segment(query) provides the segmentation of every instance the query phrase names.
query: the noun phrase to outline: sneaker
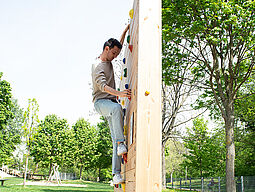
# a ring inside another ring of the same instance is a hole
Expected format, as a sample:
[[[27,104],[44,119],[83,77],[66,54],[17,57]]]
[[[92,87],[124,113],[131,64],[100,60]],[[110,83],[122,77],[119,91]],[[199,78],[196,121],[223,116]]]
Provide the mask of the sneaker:
[[[120,143],[117,148],[117,155],[120,156],[127,153],[127,148],[124,143]]]
[[[115,174],[113,178],[113,184],[116,185],[114,184],[119,184],[124,183],[124,181],[121,176],[120,174]]]

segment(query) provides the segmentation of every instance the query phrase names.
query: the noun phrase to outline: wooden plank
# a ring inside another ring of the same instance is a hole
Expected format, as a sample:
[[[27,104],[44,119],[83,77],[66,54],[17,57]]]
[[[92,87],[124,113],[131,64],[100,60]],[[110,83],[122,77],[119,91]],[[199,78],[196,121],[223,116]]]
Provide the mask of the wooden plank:
[[[138,34],[139,32],[138,65],[137,110],[137,124],[136,147],[137,151],[136,156],[136,192],[150,192],[154,191],[161,192],[161,0],[139,0],[139,27]],[[146,91],[150,92],[149,96],[145,96]]]

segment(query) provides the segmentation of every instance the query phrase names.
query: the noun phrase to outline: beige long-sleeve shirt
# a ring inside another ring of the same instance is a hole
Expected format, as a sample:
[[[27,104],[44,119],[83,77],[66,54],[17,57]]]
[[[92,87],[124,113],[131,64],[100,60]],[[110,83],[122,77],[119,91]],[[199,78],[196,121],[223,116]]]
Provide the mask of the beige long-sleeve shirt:
[[[102,61],[98,58],[95,63],[95,64],[92,65],[92,74],[93,92],[92,94],[93,98],[93,102],[94,102],[98,99],[112,99],[116,100],[116,96],[110,94],[104,91],[105,84],[114,89],[115,89],[115,83],[113,66],[111,62],[106,61]]]

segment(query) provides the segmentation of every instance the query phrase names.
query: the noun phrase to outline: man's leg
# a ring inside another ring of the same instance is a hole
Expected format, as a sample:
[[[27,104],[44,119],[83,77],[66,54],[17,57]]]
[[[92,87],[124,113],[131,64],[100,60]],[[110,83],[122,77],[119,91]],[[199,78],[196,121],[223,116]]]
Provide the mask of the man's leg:
[[[117,149],[118,145],[116,141],[113,136],[113,132],[112,121],[110,117],[106,117],[107,121],[108,121],[111,133],[112,139],[113,148],[112,161],[112,172],[113,176],[115,174],[119,174],[121,171],[121,156],[118,156],[117,153]]]
[[[123,123],[123,111],[121,105],[112,101],[108,99],[102,99],[97,101],[96,101],[94,105],[96,110],[102,115],[106,117],[108,121],[110,129],[113,142],[113,149],[112,164],[112,168],[113,174],[115,174],[120,173],[121,165],[121,156],[117,156],[117,151],[118,143],[120,142],[124,142]]]

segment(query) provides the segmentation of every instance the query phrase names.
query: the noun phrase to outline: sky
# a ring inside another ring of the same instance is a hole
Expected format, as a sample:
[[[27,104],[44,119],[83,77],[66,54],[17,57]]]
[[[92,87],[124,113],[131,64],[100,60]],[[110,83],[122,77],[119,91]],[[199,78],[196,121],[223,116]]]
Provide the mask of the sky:
[[[56,114],[58,117],[67,119],[70,125],[74,124],[79,118],[85,118],[92,124],[96,125],[99,120],[99,116],[93,110],[91,82],[91,66],[95,59],[102,51],[104,42],[112,37],[119,40],[122,33],[129,21],[129,11],[133,6],[133,0],[36,0],[0,0],[0,72],[4,73],[2,79],[6,80],[11,84],[13,97],[17,99],[21,108],[26,109],[27,107],[29,98],[35,98],[39,105],[39,117],[42,121],[47,114]]]

